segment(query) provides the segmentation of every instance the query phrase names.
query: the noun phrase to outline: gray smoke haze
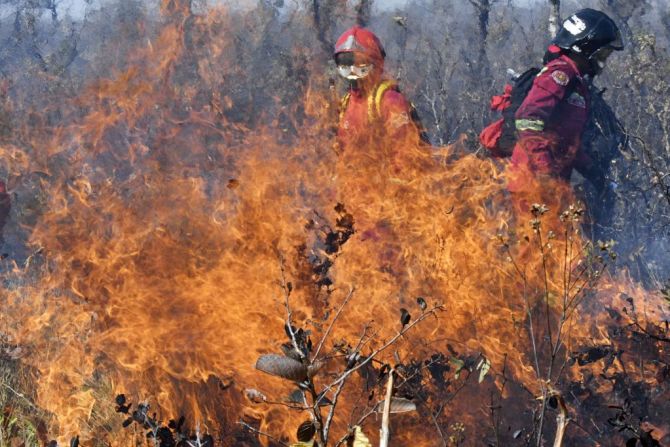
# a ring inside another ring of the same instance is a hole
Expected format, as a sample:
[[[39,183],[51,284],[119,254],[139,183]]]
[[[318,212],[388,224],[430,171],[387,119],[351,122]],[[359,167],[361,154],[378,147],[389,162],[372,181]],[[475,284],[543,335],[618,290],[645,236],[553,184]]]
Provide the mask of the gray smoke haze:
[[[538,64],[549,40],[547,23],[548,3],[540,0],[497,1],[492,5],[485,30],[479,28],[475,8],[466,0],[378,0],[373,2],[368,24],[380,36],[388,53],[387,68],[414,102],[435,144],[448,144],[464,133],[470,137],[472,152],[482,151],[475,145],[477,132],[495,117],[488,112],[489,97],[500,92],[507,79],[507,67],[520,71]],[[581,7],[600,8],[611,14],[621,25],[627,45],[626,51],[615,55],[597,84],[608,88],[605,96],[612,104],[628,129],[653,152],[644,154],[639,144],[618,164],[614,174],[621,201],[616,205],[618,239],[625,259],[633,258],[640,270],[651,270],[640,275],[662,280],[670,269],[668,230],[670,226],[670,202],[659,183],[667,180],[669,154],[667,118],[661,117],[662,103],[670,97],[664,89],[670,64],[667,50],[670,39],[670,10],[668,0],[639,0],[628,2],[610,2],[603,0],[563,0],[562,5],[563,16]],[[1,70],[21,93],[35,91],[33,78],[24,75],[37,67],[43,72],[58,73],[76,85],[86,76],[104,77],[108,75],[96,63],[103,41],[123,40],[115,24],[144,20],[148,30],[144,39],[151,38],[152,23],[158,22],[158,0],[60,0],[55,3],[57,20],[53,20],[53,11],[17,1],[3,1],[0,6]],[[286,26],[293,18],[292,12],[308,15],[310,2],[295,0],[193,1],[197,13],[207,7],[228,6],[233,14],[249,14],[267,22],[267,28],[250,30],[265,33],[258,48],[249,49],[248,65],[255,72],[285,72],[286,56],[296,48],[308,48],[312,58],[321,63],[324,73],[333,68],[329,55],[331,45],[340,33],[357,21],[352,9],[323,18],[322,27],[324,42],[316,42],[311,31],[292,30]],[[276,94],[290,98],[280,80],[270,80],[249,76],[254,82],[244,86],[249,92],[237,91],[241,102],[248,92],[254,100],[245,105],[251,117],[273,109],[271,102]],[[42,26],[32,29],[26,25],[38,17]],[[341,3],[323,0],[323,6]]]

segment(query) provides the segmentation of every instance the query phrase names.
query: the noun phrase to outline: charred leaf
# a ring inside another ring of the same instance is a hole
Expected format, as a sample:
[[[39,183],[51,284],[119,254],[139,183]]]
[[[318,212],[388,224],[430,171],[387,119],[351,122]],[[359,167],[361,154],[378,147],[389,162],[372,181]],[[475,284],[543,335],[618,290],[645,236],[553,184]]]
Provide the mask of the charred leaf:
[[[160,447],[176,447],[176,442],[174,437],[170,429],[166,427],[159,427],[155,432],[155,436],[153,431],[149,431],[147,434],[147,439],[154,439],[158,441]]]
[[[299,404],[303,404],[304,402],[304,396],[303,391],[299,389],[295,389],[289,394],[287,398],[288,402]]]
[[[642,446],[643,447],[661,447],[660,443],[654,438],[653,438],[652,434],[653,430],[646,431],[642,430],[640,436],[640,442]]]
[[[425,364],[434,382],[440,387],[447,385],[449,381],[445,380],[445,375],[450,369],[449,363],[447,359],[444,354],[440,353],[436,353],[431,356],[431,358],[426,360]]]
[[[574,356],[580,366],[583,366],[597,361],[604,358],[612,353],[612,347],[608,345],[602,345],[600,346],[590,347],[582,350],[575,355]]]
[[[404,308],[400,308],[400,320],[401,324],[403,327],[407,325],[411,320],[411,316],[409,312]]]
[[[132,403],[125,404],[127,403],[126,398],[124,394],[120,394],[116,396],[115,401],[117,405],[116,406],[115,411],[119,413],[128,414],[131,406],[132,406]]]
[[[300,442],[307,442],[311,441],[314,437],[316,432],[316,428],[314,424],[311,420],[307,420],[300,424],[297,430],[297,440]]]
[[[272,354],[261,355],[257,361],[255,367],[262,372],[289,380],[299,382],[304,381],[307,377],[307,367],[300,362],[288,357]]]
[[[182,428],[185,421],[185,417],[181,416],[177,421],[173,420],[169,420],[168,427],[174,431],[178,433],[182,433]]]

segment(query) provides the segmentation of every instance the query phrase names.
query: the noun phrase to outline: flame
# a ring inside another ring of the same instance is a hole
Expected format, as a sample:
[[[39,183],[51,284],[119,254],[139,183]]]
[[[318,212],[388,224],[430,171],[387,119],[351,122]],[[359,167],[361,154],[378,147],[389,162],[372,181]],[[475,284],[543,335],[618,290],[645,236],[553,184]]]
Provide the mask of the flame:
[[[283,273],[296,289],[290,298],[294,321],[304,326],[314,321],[314,338],[324,334],[323,318],[330,318],[352,286],[355,291],[328,340],[355,340],[368,323],[379,333],[371,349],[398,333],[400,307],[418,316],[417,296],[446,309],[398,342],[385,361],[420,361],[454,346],[459,353],[483,354],[493,365],[489,381],[466,389],[468,399],[436,394],[428,404],[450,399],[442,412],[447,431],[475,434],[482,417],[470,402],[488,402],[492,389],[503,389],[501,400],[524,412],[542,392],[528,332],[528,315],[534,318],[541,370],[549,363],[544,318],[557,325],[566,272],[578,269],[586,248],[576,226],[567,226],[558,216],[573,199],[565,188],[556,184],[547,197],[526,197],[523,203],[547,203],[551,209],[541,220],[542,235],[552,231],[558,236],[537,246],[530,215],[518,209],[506,190],[505,168],[496,162],[463,153],[458,144],[430,152],[423,147],[406,145],[398,159],[372,143],[342,157],[334,152],[329,131],[334,108],[319,76],[314,76],[301,101],[270,126],[249,127],[226,119],[238,104],[229,97],[241,75],[235,64],[225,63],[235,51],[235,40],[224,35],[231,18],[219,8],[203,16],[191,16],[180,2],[163,1],[167,19],[158,36],[132,54],[109,78],[93,82],[73,100],[59,105],[65,123],[32,136],[35,153],[14,145],[2,147],[14,176],[43,171],[40,183],[46,202],[31,230],[29,263],[14,266],[6,276],[3,323],[14,342],[29,350],[23,361],[34,369],[35,403],[50,414],[48,432],[64,444],[76,434],[84,441],[103,440],[113,445],[126,445],[132,434],[121,429],[122,416],[113,412],[113,395],[124,392],[134,402],[147,399],[163,421],[183,415],[212,432],[234,432],[241,417],[260,421],[262,431],[289,436],[305,417],[268,405],[253,406],[243,395],[244,388],[258,388],[278,396],[288,394],[290,387],[278,379],[267,379],[252,367],[260,354],[279,351],[286,314],[280,280]],[[658,321],[668,317],[660,299],[621,274],[601,278],[597,294],[588,297],[566,324],[566,339],[561,358],[580,346],[610,343],[608,309],[630,308],[628,296]],[[337,220],[336,203],[342,203],[354,219],[355,233],[336,254],[324,254],[322,231]],[[396,430],[398,445],[434,445],[435,434],[426,434],[426,417],[412,416],[402,420],[403,430]],[[361,386],[351,386],[343,398],[335,429],[343,434]],[[314,286],[314,262],[331,258],[330,287]],[[641,381],[650,379],[635,366],[635,356],[623,355],[615,368],[624,368]],[[578,382],[591,373],[588,366],[569,369],[566,376]],[[659,419],[657,431],[669,431]],[[338,369],[331,361],[325,371]]]

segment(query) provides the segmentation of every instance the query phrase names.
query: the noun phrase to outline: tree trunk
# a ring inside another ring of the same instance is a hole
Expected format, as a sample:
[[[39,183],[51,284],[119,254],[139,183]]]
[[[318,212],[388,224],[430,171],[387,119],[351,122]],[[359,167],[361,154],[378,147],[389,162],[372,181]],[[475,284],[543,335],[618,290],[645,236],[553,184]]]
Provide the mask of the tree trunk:
[[[371,12],[373,0],[360,0],[360,1],[356,8],[356,20],[358,26],[365,27],[368,25],[371,16]]]
[[[180,15],[183,17],[188,17],[192,15],[192,0],[163,0],[161,3],[161,10],[165,13],[169,15]]]
[[[390,432],[389,428],[391,399],[392,399],[393,383],[393,376],[395,370],[391,369],[387,383],[387,386],[384,404],[382,418],[382,424],[380,432],[380,447],[388,447],[389,445]]]
[[[648,6],[648,2],[645,0],[629,0],[626,2],[621,2],[613,0],[601,0],[601,4],[605,7],[610,10],[614,20],[621,30],[626,44],[635,47],[636,45],[634,34],[629,24],[630,19],[646,6]]]
[[[490,76],[490,68],[486,50],[487,46],[489,21],[492,4],[495,0],[470,0],[477,11],[479,38],[478,59],[479,71],[483,78],[486,78]]]
[[[331,17],[333,8],[331,8],[331,1],[311,0],[312,18],[316,33],[317,39],[325,55],[326,54],[330,54],[332,50],[331,47],[331,42],[329,41]]]
[[[549,26],[549,34],[552,39],[556,36],[561,23],[560,12],[560,0],[549,0],[550,5]]]

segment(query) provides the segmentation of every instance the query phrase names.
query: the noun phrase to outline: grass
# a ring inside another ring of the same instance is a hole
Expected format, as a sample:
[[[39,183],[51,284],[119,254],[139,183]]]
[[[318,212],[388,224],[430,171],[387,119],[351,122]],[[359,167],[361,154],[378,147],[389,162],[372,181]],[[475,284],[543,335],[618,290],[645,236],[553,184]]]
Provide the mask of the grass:
[[[40,419],[38,410],[23,389],[19,379],[22,375],[22,367],[19,361],[6,358],[0,351],[0,447],[28,447],[39,446],[38,430],[35,421]]]

